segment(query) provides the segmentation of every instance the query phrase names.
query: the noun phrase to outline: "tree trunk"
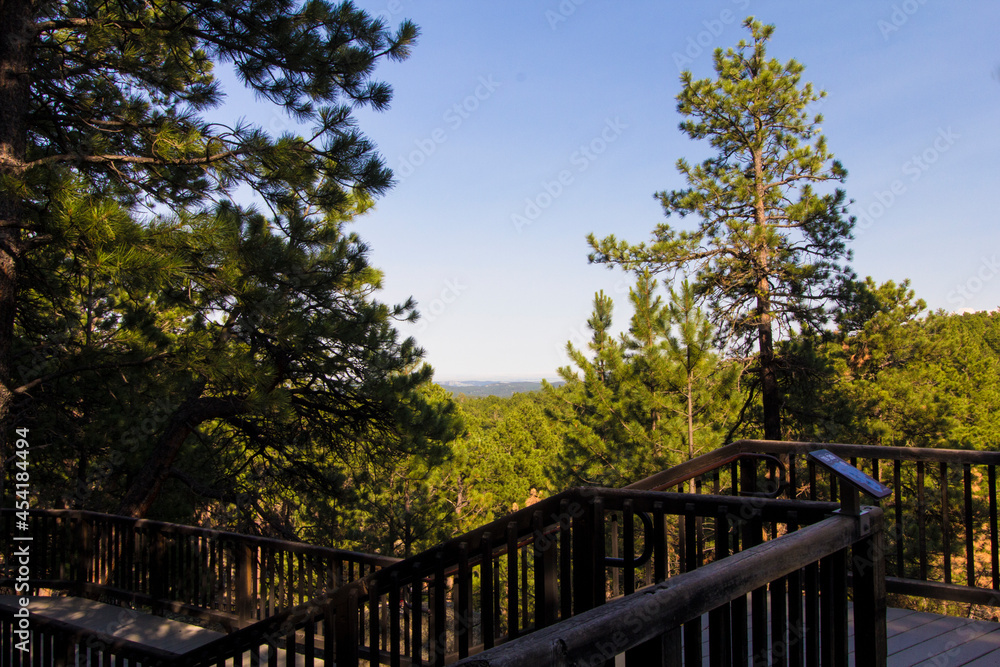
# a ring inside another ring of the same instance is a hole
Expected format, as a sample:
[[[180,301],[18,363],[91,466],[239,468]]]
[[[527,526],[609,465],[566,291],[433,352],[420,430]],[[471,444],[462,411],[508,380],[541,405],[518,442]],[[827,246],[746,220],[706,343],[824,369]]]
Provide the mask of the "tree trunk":
[[[687,409],[688,431],[688,460],[692,460],[695,455],[693,420],[693,380],[689,369],[687,379]],[[695,494],[696,488],[694,478],[689,481],[689,492]],[[689,363],[688,367],[690,370],[690,352],[688,353]]]
[[[0,0],[0,178],[8,178],[21,172],[23,168],[27,144],[26,121],[30,92],[31,43],[34,37],[31,2]],[[10,189],[10,182],[0,188],[0,461],[4,461],[11,441],[11,414],[13,399],[11,387],[15,385],[12,364],[12,348],[18,289],[18,264],[22,250],[23,211],[19,198]],[[4,490],[0,480],[0,493]]]
[[[205,398],[195,396],[180,406],[172,416],[164,432],[158,439],[153,450],[129,486],[118,507],[117,514],[134,518],[143,518],[157,498],[165,481],[170,475],[171,468],[186,439],[198,424],[213,419],[237,415],[241,410],[241,402],[237,399]]]
[[[770,285],[768,281],[770,248],[762,240],[757,259],[758,264],[757,299],[756,315],[757,319],[759,358],[759,375],[762,397],[764,436],[765,440],[781,440],[780,405],[781,399],[778,386],[773,344],[772,317],[770,299]],[[756,146],[753,151],[753,162],[756,193],[754,209],[755,222],[761,235],[769,224],[767,210],[765,206],[766,181],[763,165],[763,151]],[[757,135],[762,132],[761,120],[756,119],[755,124]]]
[[[762,395],[764,438],[768,440],[782,440],[781,429],[780,410],[781,398],[777,381],[776,362],[773,346],[773,337],[770,320],[765,310],[761,315],[761,322],[758,327],[759,363],[759,377]]]

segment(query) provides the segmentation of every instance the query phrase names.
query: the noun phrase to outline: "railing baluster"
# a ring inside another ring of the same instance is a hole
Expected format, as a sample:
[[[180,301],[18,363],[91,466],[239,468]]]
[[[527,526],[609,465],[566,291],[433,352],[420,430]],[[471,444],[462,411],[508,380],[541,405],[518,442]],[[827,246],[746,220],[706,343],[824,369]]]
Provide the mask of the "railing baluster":
[[[420,562],[413,562],[414,582],[411,588],[411,614],[412,618],[411,627],[412,636],[410,653],[411,665],[418,666],[423,665],[423,617],[424,583],[419,577],[420,567]]]
[[[493,575],[492,535],[488,531],[483,534],[481,542],[480,587],[480,607],[482,615],[481,626],[483,645],[486,650],[495,646],[496,620],[494,615],[495,593]]]
[[[949,584],[952,583],[952,558],[950,542],[950,535],[951,531],[949,515],[949,491],[947,463],[943,461],[939,463],[939,471],[941,503],[941,522],[944,577],[945,583]]]
[[[457,589],[457,603],[454,610],[459,656],[461,658],[467,657],[469,653],[469,641],[472,628],[470,608],[471,600],[470,590],[471,586],[471,578],[468,561],[468,545],[465,541],[459,544],[457,577],[454,584]]]
[[[967,575],[967,586],[976,586],[975,565],[975,554],[973,530],[972,480],[970,463],[963,464],[964,489],[965,531]]]
[[[369,662],[373,665],[378,665],[382,664],[381,658],[380,645],[381,628],[380,623],[381,614],[380,613],[380,590],[379,581],[374,577],[369,580],[368,595],[368,628]]]
[[[624,591],[626,595],[634,593],[635,589],[635,547],[634,516],[632,502],[631,500],[626,500],[623,505],[623,520],[624,540],[623,551],[625,560],[624,573]]]
[[[787,455],[787,462],[788,482],[789,486],[788,491],[788,498],[794,501],[797,497],[798,490],[797,469],[796,463],[797,459],[796,453],[792,452]]]
[[[610,536],[611,558],[620,558],[618,514],[613,512],[610,517]],[[620,573],[619,568],[612,568],[611,575],[611,596],[614,598],[620,596]]]
[[[533,515],[532,521],[534,528],[534,549],[533,557],[535,604],[535,630],[548,626],[556,621],[558,600],[556,564],[555,555],[555,538],[544,535],[544,524],[542,512],[537,510]]]
[[[725,604],[709,612],[709,649],[711,667],[723,667],[732,664],[731,641],[731,604]],[[715,560],[721,560],[729,555],[728,535],[729,531],[727,506],[723,505],[718,508],[715,518]]]
[[[918,542],[919,576],[921,580],[926,581],[927,577],[926,525],[925,479],[924,461],[917,461],[917,481],[918,503],[917,520],[918,518]]]
[[[834,650],[836,641],[834,619],[834,596],[835,580],[833,571],[834,565],[830,557],[820,560],[819,578],[820,636],[819,640],[820,652],[820,662],[824,667],[828,665],[837,665],[834,661]]]
[[[989,519],[990,523],[989,528],[990,536],[992,569],[991,574],[992,588],[995,590],[1000,590],[1000,549],[998,549],[998,528],[997,524],[998,520],[997,499],[996,466],[991,464],[987,466],[988,470],[989,498]]]
[[[732,636],[733,665],[740,667],[746,667],[748,663],[748,656],[750,648],[748,627],[749,617],[748,595],[742,595],[731,601],[730,606],[730,621]]]
[[[445,554],[439,550],[435,555],[435,564],[433,583],[433,603],[430,627],[431,631],[431,643],[434,655],[433,659],[435,667],[444,667],[448,645],[448,636],[446,608]]]
[[[771,665],[775,667],[784,667],[788,666],[787,654],[789,638],[787,632],[788,619],[786,594],[787,584],[785,578],[780,578],[770,583],[770,602],[771,610],[770,645]]]
[[[401,603],[399,576],[397,572],[392,572],[390,579],[388,601],[389,607],[390,639],[389,652],[390,650],[390,665],[393,667],[400,667],[401,663],[401,634],[400,601]]]
[[[304,659],[304,667],[315,667],[315,621],[311,620],[305,624],[302,651]]]
[[[654,559],[654,579],[657,584],[667,578],[667,551],[664,510],[662,502],[654,502],[653,507],[654,533],[653,537],[654,541],[653,557]]]
[[[518,596],[517,591],[517,524],[513,521],[508,523],[506,539],[507,545],[507,613],[508,639],[516,638],[519,634]]]
[[[702,665],[702,639],[701,618],[697,618],[683,625],[684,657],[685,665],[689,666]],[[685,553],[686,572],[690,572],[698,568],[697,553],[696,518],[694,505],[689,504],[684,507],[685,529]]]
[[[571,545],[572,533],[570,522],[572,517],[569,500],[561,500],[559,507],[560,511],[559,530],[559,571],[560,593],[560,612],[562,620],[568,618],[572,615],[572,549]],[[574,510],[579,506],[574,503]]]
[[[901,461],[898,459],[893,460],[893,488],[894,518],[895,522],[893,528],[896,551],[896,576],[900,578],[905,577],[904,547],[904,527],[902,519],[902,509]]]
[[[604,502],[602,498],[596,497],[593,502],[593,512],[592,519],[594,523],[592,527],[594,538],[593,551],[589,554],[583,554],[584,558],[590,558],[592,562],[592,569],[593,579],[591,584],[594,595],[594,605],[599,606],[605,604],[606,598],[606,588],[605,584],[606,578],[605,558],[606,556],[604,534]]]
[[[834,660],[832,664],[837,665],[848,665],[848,639],[849,635],[848,620],[847,573],[847,550],[845,549],[832,554],[829,559],[832,566],[833,600]]]
[[[803,617],[802,570],[795,570],[787,575],[788,611],[788,641],[787,654],[789,667],[803,667],[803,640],[805,633]],[[797,512],[789,512],[787,528],[789,534],[798,530],[798,521]]]
[[[356,588],[348,591],[346,599],[335,608],[336,656],[337,656],[336,665],[355,667],[359,664],[359,636],[360,632],[359,621],[359,597]]]

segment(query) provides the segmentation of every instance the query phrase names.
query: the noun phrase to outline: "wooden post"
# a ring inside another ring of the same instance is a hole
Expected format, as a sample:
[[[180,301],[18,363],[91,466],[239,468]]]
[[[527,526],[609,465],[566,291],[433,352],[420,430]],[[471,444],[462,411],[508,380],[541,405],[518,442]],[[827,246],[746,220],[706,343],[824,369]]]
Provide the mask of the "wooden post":
[[[163,610],[169,576],[166,570],[165,546],[164,539],[159,526],[154,525],[150,527],[150,538],[152,546],[150,574],[150,594],[153,599],[152,603],[153,613],[158,613]]]
[[[532,523],[534,533],[533,550],[534,575],[535,611],[535,629],[543,628],[555,622],[558,614],[558,589],[555,547],[557,536],[545,536],[544,531],[544,523],[541,511],[537,511],[533,514]]]
[[[883,515],[879,512],[868,514],[872,533],[852,546],[852,562],[854,597],[855,659],[858,667],[885,667],[887,659],[887,634]]]
[[[252,587],[251,576],[251,559],[250,546],[239,540],[233,546],[234,554],[236,558],[236,577],[235,584],[236,612],[241,624],[247,623],[256,617],[256,604],[251,594]]]
[[[347,599],[336,607],[335,614],[336,652],[338,666],[357,666],[359,662],[359,598],[356,587],[348,592]]]
[[[580,516],[573,518],[573,543],[572,547],[573,565],[572,575],[573,581],[573,614],[579,614],[596,606],[593,584],[595,575],[593,555],[597,539],[593,532],[595,521],[595,505],[591,502],[585,505]]]
[[[89,564],[92,558],[91,532],[89,522],[84,516],[79,516],[75,522],[74,537],[77,546],[72,550],[73,568],[74,595],[78,597],[82,596],[88,577]]]

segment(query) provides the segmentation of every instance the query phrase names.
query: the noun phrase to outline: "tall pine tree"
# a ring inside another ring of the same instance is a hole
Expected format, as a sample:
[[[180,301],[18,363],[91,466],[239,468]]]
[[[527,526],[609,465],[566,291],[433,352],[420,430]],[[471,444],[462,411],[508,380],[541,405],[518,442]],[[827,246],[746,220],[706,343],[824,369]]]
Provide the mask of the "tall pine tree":
[[[78,1],[0,3],[0,348],[0,429],[7,440],[12,410],[37,429],[39,451],[53,453],[53,471],[70,467],[83,490],[123,499],[117,510],[137,516],[146,513],[168,479],[181,479],[209,495],[228,497],[240,489],[205,489],[206,482],[226,481],[227,462],[245,469],[296,469],[299,481],[329,490],[328,455],[394,441],[403,425],[436,423],[411,391],[430,376],[413,341],[397,339],[392,320],[414,317],[412,302],[393,308],[372,300],[381,276],[367,261],[367,247],[344,227],[390,185],[391,173],[355,124],[354,108],[386,109],[392,92],[372,76],[378,61],[405,59],[418,31],[409,21],[393,31],[347,2],[268,0],[143,3]],[[231,65],[242,83],[276,113],[287,113],[296,128],[278,135],[238,119],[227,123],[216,111],[223,96],[213,68]],[[234,195],[249,187],[268,214],[233,204]],[[215,468],[197,465],[206,449]],[[81,505],[82,491],[68,499]]]
[[[693,139],[706,139],[717,153],[694,167],[682,158],[677,164],[689,187],[657,194],[666,215],[697,216],[701,220],[695,230],[681,230],[664,223],[654,229],[652,243],[633,245],[610,236],[599,240],[590,234],[591,261],[629,268],[645,267],[655,272],[681,270],[695,276],[696,291],[710,300],[714,316],[743,352],[756,347],[756,371],[763,404],[763,429],[766,439],[781,439],[781,398],[775,349],[775,329],[818,325],[826,320],[829,301],[837,296],[840,279],[848,270],[838,263],[849,258],[847,246],[854,220],[846,217],[845,194],[839,188],[825,195],[814,192],[813,185],[843,181],[847,172],[833,159],[819,130],[820,116],[809,119],[808,106],[822,97],[809,84],[799,85],[803,67],[793,59],[785,64],[766,57],[766,45],[774,30],[748,17],[744,24],[751,34],[751,42],[741,40],[736,49],[716,50],[714,61],[716,79],[694,80],[690,71],[682,74],[683,89],[678,97],[678,111],[687,118],[679,128]]]

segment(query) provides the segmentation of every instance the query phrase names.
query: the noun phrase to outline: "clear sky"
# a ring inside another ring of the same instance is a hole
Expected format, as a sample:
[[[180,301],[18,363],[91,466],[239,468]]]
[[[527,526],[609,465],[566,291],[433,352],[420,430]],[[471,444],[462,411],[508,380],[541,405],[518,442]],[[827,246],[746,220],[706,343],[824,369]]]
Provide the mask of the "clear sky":
[[[697,78],[712,76],[712,49],[732,47],[747,34],[740,24],[748,14],[777,27],[768,54],[784,62],[793,57],[806,67],[803,79],[828,93],[819,109],[829,148],[849,172],[844,186],[859,222],[853,243],[855,272],[881,281],[907,279],[932,309],[995,309],[1000,306],[1000,221],[997,199],[1000,158],[1000,4],[992,0],[910,0],[826,3],[754,0],[613,1],[609,0],[362,0],[356,4],[395,23],[409,17],[423,33],[409,60],[380,67],[379,76],[395,88],[390,111],[360,114],[360,124],[395,170],[398,183],[355,228],[372,247],[371,262],[386,273],[381,300],[396,303],[412,295],[418,302],[422,320],[399,330],[418,339],[439,380],[552,378],[566,362],[565,342],[584,343],[594,294],[599,288],[616,297],[616,324],[626,326],[629,276],[587,263],[586,234],[614,235],[633,242],[646,240],[663,215],[652,193],[684,186],[674,164],[681,156],[695,162],[710,154],[707,145],[692,142],[678,130],[676,103],[681,69],[690,69]]]

